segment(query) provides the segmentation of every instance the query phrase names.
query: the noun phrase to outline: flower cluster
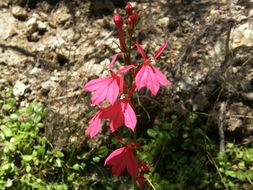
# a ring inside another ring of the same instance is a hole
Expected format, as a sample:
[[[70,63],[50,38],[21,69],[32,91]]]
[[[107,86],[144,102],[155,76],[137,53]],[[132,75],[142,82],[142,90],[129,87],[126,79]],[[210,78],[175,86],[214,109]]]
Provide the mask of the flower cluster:
[[[115,137],[123,146],[110,154],[105,161],[104,165],[108,165],[112,167],[112,175],[119,176],[126,170],[128,171],[129,175],[136,179],[140,186],[144,187],[144,174],[149,168],[148,164],[144,163],[138,161],[135,155],[135,151],[139,146],[139,144],[124,142],[116,133],[116,131],[119,127],[124,126],[130,129],[134,133],[137,122],[137,118],[132,103],[132,97],[134,93],[145,87],[155,96],[157,93],[161,85],[168,86],[172,84],[160,70],[150,64],[160,56],[167,46],[167,42],[165,42],[152,58],[147,58],[146,54],[139,43],[134,40],[133,33],[138,22],[138,13],[134,11],[130,3],[126,4],[126,23],[120,14],[115,14],[113,18],[118,34],[120,51],[113,56],[108,68],[110,72],[110,76],[96,79],[90,81],[84,86],[84,90],[92,93],[91,101],[93,105],[99,106],[99,110],[89,122],[88,127],[85,131],[85,135],[90,136],[91,139],[101,131],[102,124],[102,120],[108,120],[111,131]],[[135,48],[141,54],[143,61],[139,64],[131,62],[131,53]],[[115,66],[118,56],[123,56],[125,64],[117,70],[112,70]],[[109,106],[105,107],[103,102],[108,102]],[[126,36],[124,30],[125,24],[127,28]],[[128,37],[126,41],[125,36]]]

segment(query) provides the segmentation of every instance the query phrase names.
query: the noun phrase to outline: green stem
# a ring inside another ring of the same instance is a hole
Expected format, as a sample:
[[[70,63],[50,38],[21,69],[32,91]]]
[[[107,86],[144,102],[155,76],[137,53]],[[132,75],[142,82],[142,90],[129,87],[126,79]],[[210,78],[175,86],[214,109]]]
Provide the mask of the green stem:
[[[138,190],[136,180],[136,178],[132,177],[132,180],[133,190]]]

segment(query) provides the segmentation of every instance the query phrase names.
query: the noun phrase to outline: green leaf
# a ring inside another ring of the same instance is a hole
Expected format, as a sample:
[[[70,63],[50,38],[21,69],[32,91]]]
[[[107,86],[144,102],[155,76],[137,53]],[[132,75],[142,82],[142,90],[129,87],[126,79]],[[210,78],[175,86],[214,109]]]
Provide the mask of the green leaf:
[[[147,134],[151,137],[155,138],[157,134],[157,133],[158,132],[153,129],[148,129],[147,132]]]
[[[10,119],[14,121],[18,120],[18,115],[15,113],[14,113],[10,115]]]
[[[6,183],[5,186],[6,187],[11,187],[13,185],[13,181],[12,180],[8,178]]]
[[[26,167],[26,172],[29,173],[30,173],[31,169],[31,167],[32,166],[28,165]]]
[[[29,162],[33,159],[33,155],[23,155],[22,158],[24,161]]]
[[[76,170],[77,171],[84,168],[82,167],[84,166],[82,166],[78,164],[74,164],[72,167],[72,169]]]
[[[62,162],[58,157],[55,161],[55,164],[53,164],[57,167],[62,167]]]
[[[13,135],[12,130],[8,127],[4,125],[0,126],[1,129],[4,135],[4,136],[8,138],[8,137],[12,137]]]
[[[3,162],[5,163],[2,163],[1,167],[2,168],[0,169],[5,171],[10,169],[11,167],[11,163],[7,162]]]
[[[93,159],[92,157],[93,161],[97,163],[100,162],[101,158],[100,160],[100,157],[93,157]]]
[[[236,172],[231,170],[226,170],[225,173],[225,175],[235,178],[236,178]]]
[[[107,147],[105,146],[101,146],[98,151],[97,155],[100,157],[105,157],[108,153],[109,151]]]
[[[10,104],[4,104],[2,107],[3,111],[8,112],[12,109],[13,106]]]

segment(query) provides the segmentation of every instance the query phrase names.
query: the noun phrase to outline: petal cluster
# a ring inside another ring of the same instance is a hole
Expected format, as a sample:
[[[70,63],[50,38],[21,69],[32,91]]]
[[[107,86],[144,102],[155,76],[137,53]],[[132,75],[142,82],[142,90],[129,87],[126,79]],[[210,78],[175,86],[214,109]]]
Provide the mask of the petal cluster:
[[[115,102],[119,94],[119,77],[111,76],[113,77],[107,77],[95,79],[90,81],[84,86],[84,90],[87,91],[93,92],[91,100],[92,104],[97,105],[98,105],[106,99],[112,104]]]
[[[163,86],[171,85],[171,81],[167,80],[166,76],[159,71],[156,67],[149,65],[145,65],[143,64],[140,68],[136,75],[135,83],[138,90],[142,89],[141,88],[146,86],[151,92],[154,96],[156,95],[160,87],[160,85],[165,85]]]
[[[166,86],[168,86],[172,84],[171,81],[168,80],[165,75],[160,72],[157,68],[151,65],[151,59],[147,59],[146,55],[141,46],[137,43],[135,43],[137,49],[142,56],[144,60],[137,72],[136,74],[135,83],[136,86],[138,90],[139,90],[144,87],[145,87],[150,90],[153,95],[156,95],[161,85]],[[164,43],[161,48],[157,51],[153,58],[156,60],[164,50],[166,47],[167,43]]]
[[[127,147],[124,147],[117,149],[110,154],[105,161],[104,165],[106,166],[107,165],[112,166],[112,175],[117,176],[121,175],[123,171],[127,169],[127,170],[130,176],[135,177],[137,176],[138,167],[138,163],[137,160],[134,155],[133,150],[131,147],[125,146]]]
[[[120,126],[124,125],[133,131],[134,131],[137,121],[136,115],[133,109],[128,100],[124,99],[120,101],[115,103],[116,104],[112,105],[105,109],[102,117],[110,120],[110,127],[112,131],[113,132],[117,130]]]

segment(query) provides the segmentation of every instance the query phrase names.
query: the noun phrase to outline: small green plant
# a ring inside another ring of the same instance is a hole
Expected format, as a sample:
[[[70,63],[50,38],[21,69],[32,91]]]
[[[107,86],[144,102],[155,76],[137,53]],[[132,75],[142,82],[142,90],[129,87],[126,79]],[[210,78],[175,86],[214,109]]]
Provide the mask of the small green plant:
[[[84,153],[76,157],[70,157],[65,155],[60,150],[56,150],[41,133],[43,130],[43,125],[42,121],[47,113],[42,104],[34,102],[23,108],[17,108],[15,99],[13,98],[11,89],[10,88],[4,100],[0,101],[2,116],[0,119],[0,189],[37,189],[41,190],[48,189],[55,189],[59,190],[66,189],[71,189],[85,187],[86,183],[85,177],[83,175],[86,165],[85,161],[89,158],[91,152]]]
[[[217,158],[217,160],[219,168],[219,172],[220,172],[222,177],[223,177],[224,184],[219,183],[215,184],[217,188],[220,188],[225,184],[228,188],[232,190],[243,189],[251,189],[248,187],[253,187],[253,150],[252,143],[248,145],[248,147],[242,145],[240,146],[236,146],[232,143],[227,143],[226,148],[226,152],[224,153],[220,153]]]
[[[207,155],[208,151],[214,150],[214,146],[208,138],[203,130],[198,127],[196,127],[198,118],[196,114],[191,114],[182,121],[175,115],[171,117],[171,121],[168,123],[163,123],[156,125],[151,129],[148,129],[147,133],[150,138],[146,140],[146,144],[144,145],[143,150],[138,152],[141,159],[149,163],[154,163],[151,167],[151,172],[145,175],[145,177],[151,187],[157,190],[181,190],[186,189],[190,190],[201,189],[212,189],[212,181],[216,174],[210,171],[214,168],[209,162]]]

